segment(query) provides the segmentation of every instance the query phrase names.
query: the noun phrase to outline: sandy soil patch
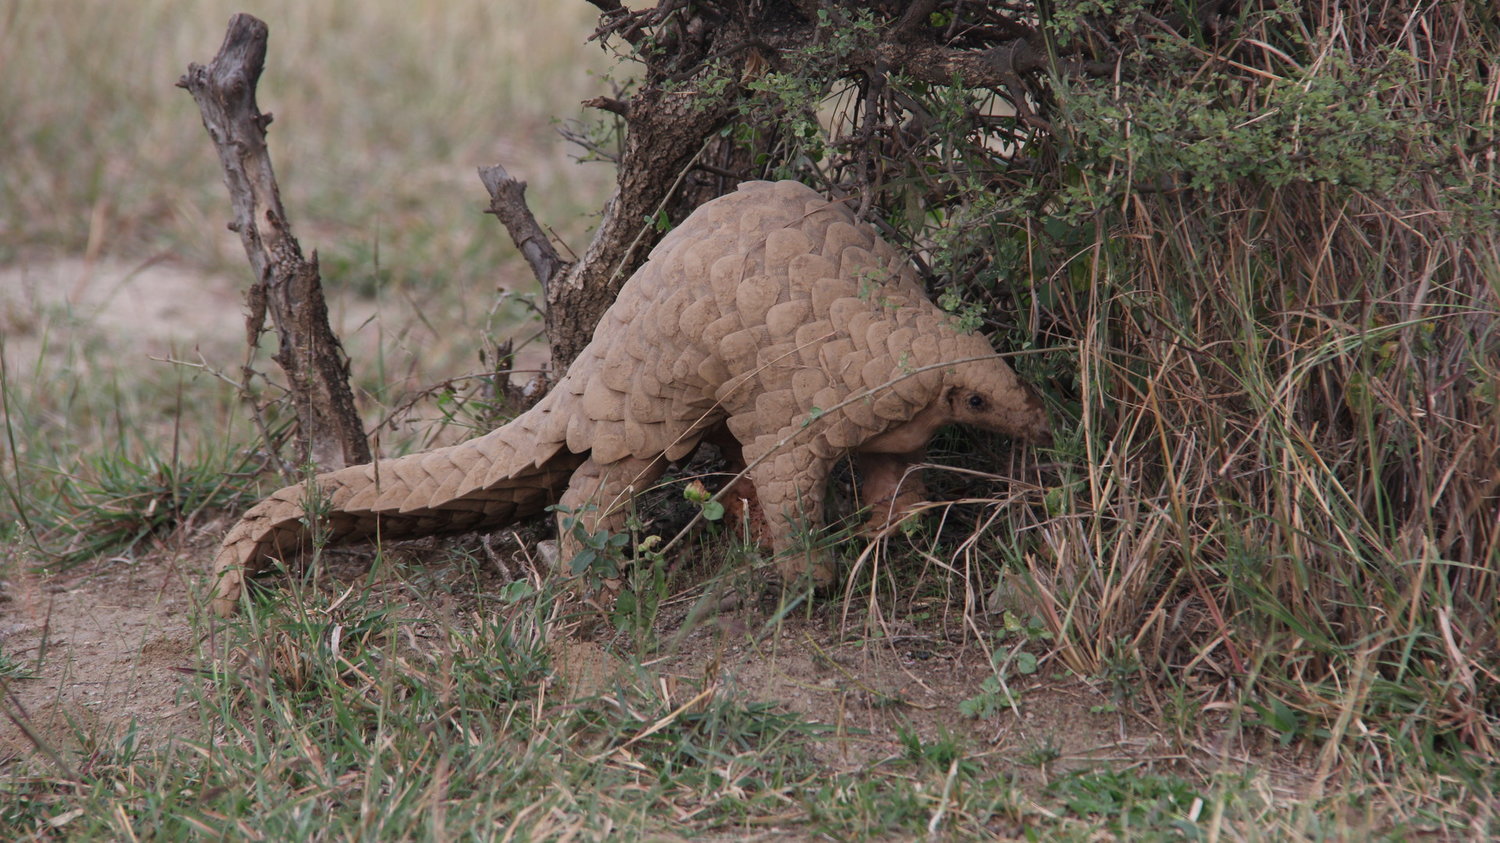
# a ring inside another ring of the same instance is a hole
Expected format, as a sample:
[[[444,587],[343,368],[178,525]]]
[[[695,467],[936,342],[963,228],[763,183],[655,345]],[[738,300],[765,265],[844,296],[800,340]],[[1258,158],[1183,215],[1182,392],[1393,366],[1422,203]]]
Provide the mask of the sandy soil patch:
[[[4,585],[0,613],[0,646],[9,658],[26,666],[39,665],[32,677],[8,682],[7,712],[20,714],[25,726],[10,719],[0,723],[0,763],[31,754],[38,740],[57,750],[78,750],[81,736],[119,739],[132,729],[147,746],[193,732],[198,722],[196,706],[184,693],[184,674],[194,666],[195,642],[188,619],[188,597],[182,566],[200,564],[202,556],[186,547],[178,553],[158,552],[141,561],[106,559],[61,576],[45,577],[27,574],[25,565],[5,565],[17,575]]]
[[[8,357],[22,363],[35,360],[44,349],[56,354],[87,336],[107,340],[123,361],[148,361],[205,347],[226,356],[244,342],[242,295],[235,280],[193,272],[165,261],[134,262],[69,258],[0,268],[0,324],[5,330]]]

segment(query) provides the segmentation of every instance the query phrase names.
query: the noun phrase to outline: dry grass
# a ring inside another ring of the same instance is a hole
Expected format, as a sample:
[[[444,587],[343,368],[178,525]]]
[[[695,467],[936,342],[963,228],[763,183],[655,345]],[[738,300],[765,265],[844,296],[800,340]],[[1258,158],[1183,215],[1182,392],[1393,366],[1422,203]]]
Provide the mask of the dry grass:
[[[6,257],[50,247],[72,254],[150,254],[160,249],[222,269],[241,265],[236,245],[228,236],[209,237],[204,222],[226,217],[226,201],[210,144],[186,128],[200,125],[190,97],[173,86],[190,62],[212,59],[230,13],[244,10],[269,20],[272,56],[260,88],[261,105],[280,119],[269,135],[290,210],[310,245],[372,248],[382,240],[392,260],[414,260],[410,273],[443,277],[453,268],[415,263],[409,239],[448,238],[419,251],[428,257],[472,258],[483,220],[474,217],[475,201],[484,198],[472,168],[498,160],[527,164],[540,214],[559,223],[592,206],[599,187],[582,188],[586,175],[566,165],[551,122],[579,115],[578,102],[598,87],[591,75],[610,67],[598,49],[582,44],[592,27],[589,10],[541,2],[404,4],[171,2],[58,4],[25,0],[8,6],[0,35],[0,67],[9,81],[0,95],[7,160],[0,195]]]
[[[1365,770],[1402,770],[1424,784],[1387,806],[1386,822],[1410,822],[1431,807],[1493,823],[1491,759],[1500,746],[1500,515],[1500,168],[1495,151],[1500,78],[1488,61],[1500,39],[1493,18],[1458,3],[1403,16],[1308,10],[1300,30],[1273,16],[1248,15],[1233,41],[1184,57],[1188,42],[1147,81],[1061,94],[1063,134],[1080,150],[1081,179],[1060,185],[1059,215],[1031,223],[1032,249],[1064,258],[1038,286],[1060,291],[1047,311],[1056,336],[1076,350],[1077,439],[1026,561],[1025,588],[1058,637],[1058,654],[1072,669],[1092,675],[1140,662],[1208,710],[1227,705],[1281,741],[1316,740],[1318,781],[1345,781]]]
[[[1312,743],[1319,786],[1346,786],[1370,770],[1397,770],[1413,779],[1375,813],[1377,825],[1400,827],[1432,812],[1477,829],[1490,825],[1496,781],[1488,763],[1500,745],[1500,517],[1500,93],[1500,25],[1485,4],[1347,6],[1264,2],[1184,25],[1181,4],[1124,4],[1113,14],[1090,16],[1090,4],[1058,4],[1050,14],[1058,44],[1088,43],[1118,74],[1102,80],[1064,75],[1035,98],[1053,128],[982,122],[983,100],[956,106],[919,84],[901,91],[926,107],[925,133],[907,147],[868,141],[912,118],[910,110],[860,111],[889,92],[850,91],[823,122],[844,135],[817,140],[830,153],[802,174],[847,183],[865,178],[864,154],[878,156],[884,215],[928,259],[938,284],[955,288],[1018,347],[1022,372],[1043,383],[1066,432],[1028,507],[1008,498],[959,566],[981,574],[973,608],[999,572],[1012,606],[1043,621],[1055,644],[1046,658],[1135,694],[1155,716],[1191,724],[1205,712],[1232,712],[1251,728],[1235,746]]]

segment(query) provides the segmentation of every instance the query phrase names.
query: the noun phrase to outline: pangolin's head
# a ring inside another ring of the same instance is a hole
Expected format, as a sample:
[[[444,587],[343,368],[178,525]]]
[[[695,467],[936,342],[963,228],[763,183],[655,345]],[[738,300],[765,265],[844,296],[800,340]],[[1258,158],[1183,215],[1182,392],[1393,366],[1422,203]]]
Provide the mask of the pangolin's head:
[[[1029,386],[1020,380],[1009,366],[997,356],[982,337],[967,335],[963,344],[963,357],[989,357],[958,364],[945,371],[943,398],[947,403],[952,421],[994,431],[1035,444],[1049,444],[1051,440],[1050,421],[1039,397]]]

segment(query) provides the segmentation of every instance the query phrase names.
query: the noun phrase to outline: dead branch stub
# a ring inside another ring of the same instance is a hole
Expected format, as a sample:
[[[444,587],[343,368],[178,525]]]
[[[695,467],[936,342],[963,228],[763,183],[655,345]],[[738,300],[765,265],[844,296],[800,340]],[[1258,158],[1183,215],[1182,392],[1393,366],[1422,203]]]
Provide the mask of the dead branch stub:
[[[264,22],[244,13],[230,19],[224,42],[212,62],[206,66],[193,63],[177,84],[192,94],[220,159],[235,215],[228,227],[239,234],[256,279],[248,292],[247,339],[253,349],[264,329],[265,316],[269,313],[280,344],[273,358],[287,376],[298,420],[298,459],[326,470],[369,461],[372,456],[349,388],[349,361],[330,326],[316,255],[305,258],[283,207],[264,136],[273,116],[259,111],[255,94],[267,51],[268,28]]]

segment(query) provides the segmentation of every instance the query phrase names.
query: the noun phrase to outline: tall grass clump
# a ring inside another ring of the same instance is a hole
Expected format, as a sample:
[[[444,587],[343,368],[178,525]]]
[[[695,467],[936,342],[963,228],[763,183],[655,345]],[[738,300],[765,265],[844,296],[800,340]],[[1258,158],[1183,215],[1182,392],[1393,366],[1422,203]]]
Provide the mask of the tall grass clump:
[[[1038,177],[1020,191],[971,203],[969,225],[989,228],[999,277],[1036,280],[1016,296],[1029,302],[1056,351],[1041,368],[1075,425],[1060,450],[1061,467],[1023,563],[1033,605],[1055,628],[1065,663],[1088,674],[1130,657],[1199,693],[1199,703],[1232,702],[1269,737],[1318,739],[1318,772],[1434,765],[1495,785],[1488,764],[1500,743],[1500,314],[1500,171],[1497,167],[1500,26],[1486,4],[1460,3],[1352,11],[1340,4],[1244,3],[1237,16],[1166,27],[1153,4],[1130,4],[1117,15],[1090,16],[1090,4],[1059,8],[1049,29],[1056,40],[1095,39],[1114,50],[1117,78],[1060,81],[1051,93],[1055,134],[1027,150]]]
[[[1488,3],[1393,4],[1371,7],[1264,0],[1239,4],[1066,2],[1039,7],[1033,22],[1053,54],[1067,57],[1049,79],[1009,84],[1009,96],[941,88],[898,75],[800,85],[771,73],[759,82],[739,136],[773,143],[768,171],[860,186],[884,229],[914,251],[941,303],[1016,352],[1016,368],[1043,387],[1058,416],[1059,440],[1029,506],[1006,502],[984,537],[961,544],[965,570],[1010,578],[1006,591],[1054,634],[1056,657],[1071,670],[1130,686],[1143,668],[1192,711],[1230,711],[1251,736],[1315,747],[1318,783],[1341,771],[1421,769],[1493,791],[1492,759],[1500,741],[1500,285],[1499,23]],[[874,19],[851,17],[803,72],[876,32]],[[960,42],[987,30],[945,6],[929,22]]]

